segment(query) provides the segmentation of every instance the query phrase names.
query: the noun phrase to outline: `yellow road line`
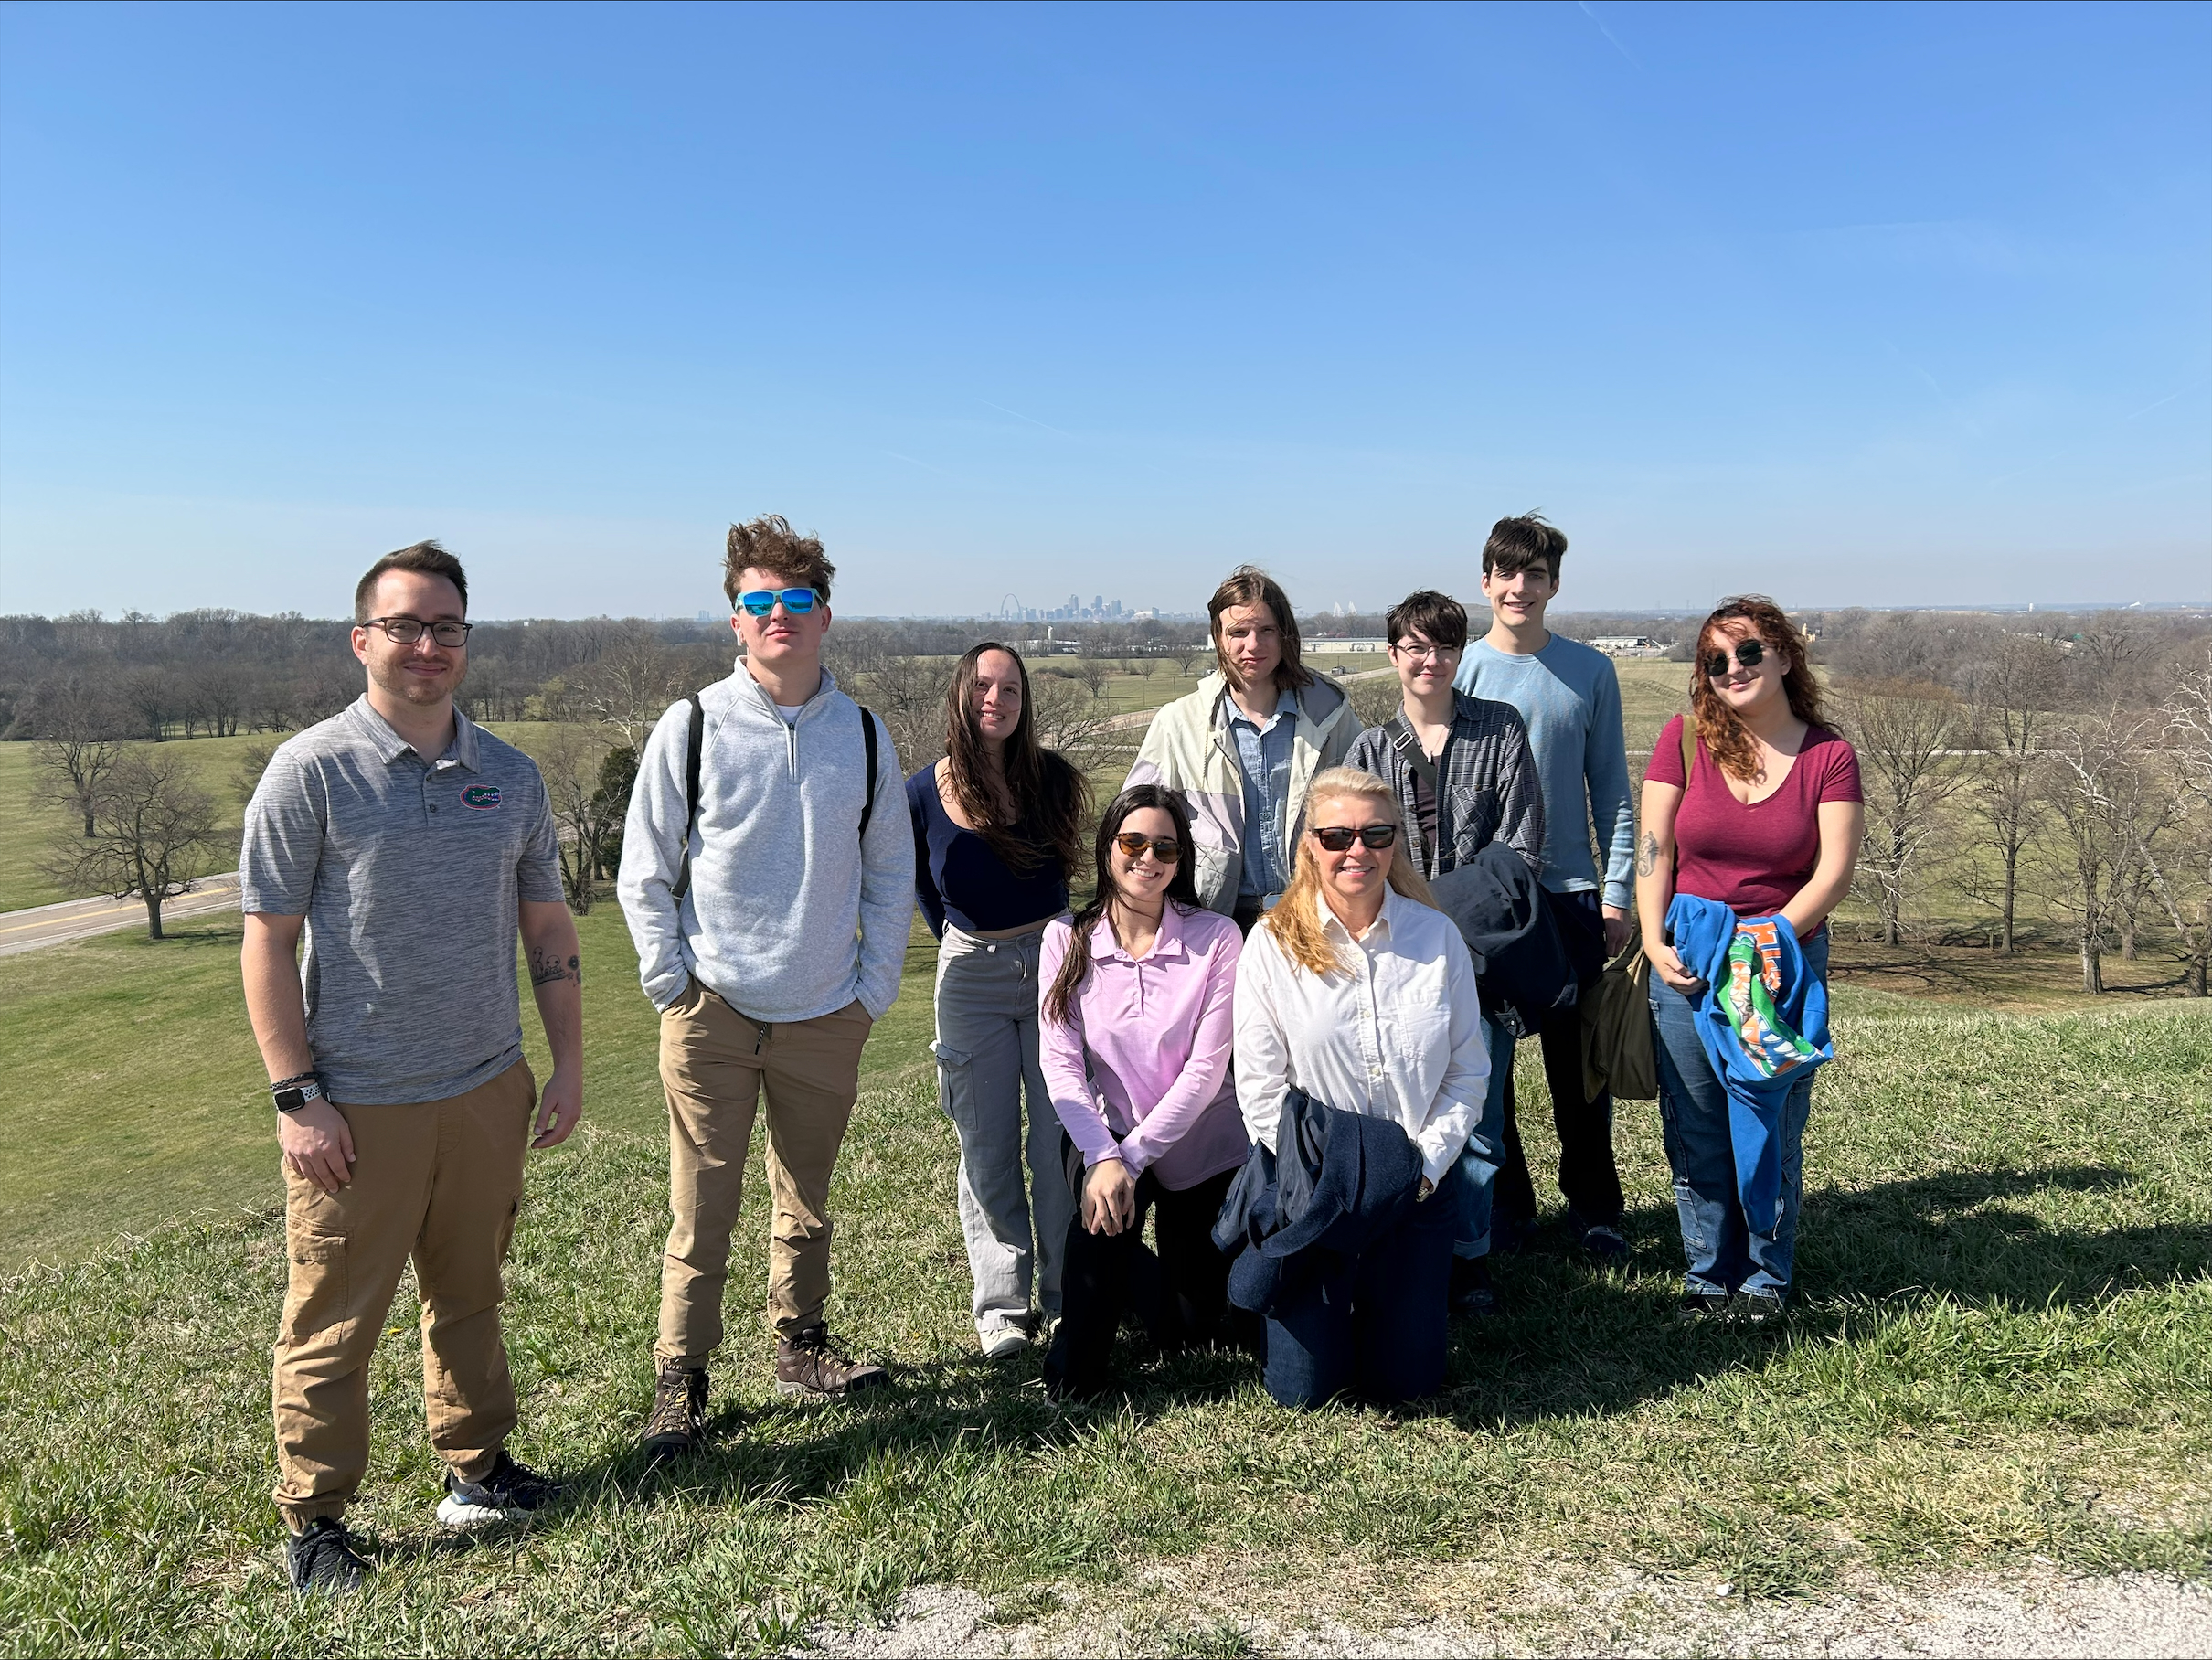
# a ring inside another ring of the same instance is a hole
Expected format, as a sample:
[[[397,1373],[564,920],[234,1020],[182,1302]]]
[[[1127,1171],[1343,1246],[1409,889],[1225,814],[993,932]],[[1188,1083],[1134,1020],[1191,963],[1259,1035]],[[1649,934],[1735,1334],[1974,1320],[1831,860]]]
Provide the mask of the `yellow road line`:
[[[78,924],[121,916],[133,916],[144,913],[144,903],[134,901],[75,913],[66,917],[50,917],[36,921],[0,926],[0,935],[37,929],[68,928]],[[189,907],[193,901],[211,899],[228,901],[235,897],[233,890],[224,889],[204,894],[179,896],[164,902],[165,914],[181,907]]]

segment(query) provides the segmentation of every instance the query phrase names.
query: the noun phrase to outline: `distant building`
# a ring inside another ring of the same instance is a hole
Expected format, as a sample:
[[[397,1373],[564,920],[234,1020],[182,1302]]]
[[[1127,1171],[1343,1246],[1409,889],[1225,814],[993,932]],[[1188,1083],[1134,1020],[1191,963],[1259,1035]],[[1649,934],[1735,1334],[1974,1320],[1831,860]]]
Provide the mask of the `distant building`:
[[[1586,642],[1591,647],[1610,656],[1627,658],[1656,658],[1664,655],[1672,644],[1648,636],[1597,636]]]

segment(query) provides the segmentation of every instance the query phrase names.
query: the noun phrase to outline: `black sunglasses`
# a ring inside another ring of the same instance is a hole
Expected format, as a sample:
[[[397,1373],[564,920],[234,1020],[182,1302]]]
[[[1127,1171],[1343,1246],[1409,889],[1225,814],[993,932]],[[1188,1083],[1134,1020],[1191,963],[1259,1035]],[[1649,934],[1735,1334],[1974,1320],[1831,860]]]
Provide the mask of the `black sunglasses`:
[[[1757,667],[1765,658],[1765,647],[1762,641],[1753,638],[1739,642],[1734,648],[1734,661],[1743,668]],[[1707,677],[1717,677],[1728,673],[1729,654],[1725,652],[1716,652],[1707,654],[1703,661],[1703,666]]]
[[[1147,837],[1137,833],[1122,832],[1113,837],[1114,844],[1125,857],[1133,861],[1148,848],[1162,864],[1173,865],[1179,861],[1182,850],[1180,842],[1172,837]]]
[[[1356,839],[1367,848],[1378,850],[1392,846],[1398,833],[1398,825],[1388,823],[1374,823],[1356,829],[1347,826],[1316,826],[1310,832],[1324,848],[1334,853],[1347,851]]]

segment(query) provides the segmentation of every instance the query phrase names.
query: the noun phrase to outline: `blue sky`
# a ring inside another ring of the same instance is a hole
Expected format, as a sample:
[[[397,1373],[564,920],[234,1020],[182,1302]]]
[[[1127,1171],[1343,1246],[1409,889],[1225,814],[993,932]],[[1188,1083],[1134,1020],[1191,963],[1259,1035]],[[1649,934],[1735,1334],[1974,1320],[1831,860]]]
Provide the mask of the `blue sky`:
[[[716,604],[719,537],[730,519],[776,510],[824,536],[848,613],[968,612],[1093,594],[1189,608],[1238,560],[1267,564],[1303,605],[1387,601],[1422,583],[1473,593],[1481,537],[1499,514],[1541,507],[1571,536],[1563,606],[1688,608],[1748,587],[1803,605],[2204,599],[2212,593],[2212,6],[1633,6],[1592,3],[1484,7],[42,6],[0,7],[0,611],[231,606],[335,615],[376,553],[433,534],[470,563],[478,615],[682,614]]]

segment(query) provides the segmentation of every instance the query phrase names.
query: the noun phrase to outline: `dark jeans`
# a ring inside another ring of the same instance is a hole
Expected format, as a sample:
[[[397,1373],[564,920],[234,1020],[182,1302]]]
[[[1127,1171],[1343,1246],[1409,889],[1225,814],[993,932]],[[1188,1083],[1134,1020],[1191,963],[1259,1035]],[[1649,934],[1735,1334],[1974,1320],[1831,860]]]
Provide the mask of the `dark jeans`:
[[[1811,1074],[1787,1093],[1781,1114],[1781,1180],[1775,1230],[1764,1235],[1751,1232],[1739,1201],[1727,1091],[1712,1068],[1696,1030],[1698,998],[1675,991],[1654,975],[1650,993],[1664,1139],[1672,1173],[1687,1265],[1686,1286],[1690,1292],[1758,1291],[1788,1295],[1802,1197],[1803,1143],[1815,1078]],[[1802,943],[1806,971],[1825,981],[1830,936],[1824,928]]]
[[[1540,1035],[1544,1068],[1552,1100],[1554,1123],[1560,1148],[1558,1188],[1580,1227],[1620,1225],[1624,1206],[1612,1145],[1612,1100],[1608,1091],[1586,1100],[1582,1092],[1581,1022],[1579,1008],[1557,1012]],[[1493,1068],[1505,1073],[1503,1115],[1503,1161],[1496,1176],[1492,1215],[1492,1240],[1506,1240],[1534,1226],[1537,1201],[1517,1123],[1513,1079],[1514,1048],[1503,1045],[1492,1057]],[[1580,969],[1594,962],[1597,969],[1580,976],[1585,991],[1593,984],[1604,963],[1602,914],[1597,892],[1554,895],[1554,917],[1569,938],[1569,953]]]
[[[1374,1403],[1393,1404],[1433,1394],[1441,1388],[1445,1373],[1448,1301],[1453,1240],[1462,1211],[1462,1170],[1455,1163],[1430,1199],[1410,1206],[1398,1227],[1355,1258],[1313,1249],[1293,1259],[1297,1285],[1268,1318],[1265,1383],[1272,1399],[1285,1406],[1313,1407],[1348,1391]]]
[[[1492,1062],[1484,1107],[1456,1166],[1462,1178],[1462,1215],[1453,1252],[1462,1259],[1486,1258],[1492,1248],[1493,1203],[1505,1145],[1504,1135],[1506,1088],[1510,1076],[1511,1035],[1505,1027],[1485,1016],[1484,1022],[1485,1043]]]
[[[1117,1235],[1094,1234],[1083,1227],[1079,1201],[1067,1235],[1060,1324],[1043,1368],[1048,1394],[1093,1395],[1108,1388],[1111,1346],[1124,1314],[1135,1314],[1164,1351],[1203,1343],[1224,1334],[1228,1260],[1214,1245],[1210,1233],[1237,1171],[1231,1168],[1182,1191],[1164,1188],[1149,1169],[1137,1179],[1133,1223]],[[1157,1255],[1142,1241],[1146,1213],[1154,1215]]]

